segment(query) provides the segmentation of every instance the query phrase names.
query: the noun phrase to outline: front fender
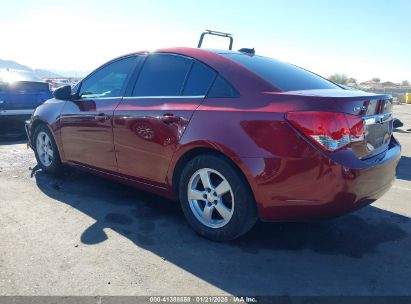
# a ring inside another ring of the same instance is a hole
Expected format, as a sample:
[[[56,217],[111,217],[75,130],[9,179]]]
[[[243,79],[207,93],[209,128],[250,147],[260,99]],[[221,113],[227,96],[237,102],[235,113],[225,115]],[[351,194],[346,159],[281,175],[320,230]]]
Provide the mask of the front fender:
[[[53,135],[62,161],[64,160],[64,152],[62,148],[61,139],[59,119],[63,108],[66,101],[52,98],[48,100],[41,105],[36,108],[31,117],[30,123],[27,127],[27,131],[29,138],[30,142],[30,146],[32,146],[31,140],[34,130],[38,124],[42,123],[46,125],[49,129]]]

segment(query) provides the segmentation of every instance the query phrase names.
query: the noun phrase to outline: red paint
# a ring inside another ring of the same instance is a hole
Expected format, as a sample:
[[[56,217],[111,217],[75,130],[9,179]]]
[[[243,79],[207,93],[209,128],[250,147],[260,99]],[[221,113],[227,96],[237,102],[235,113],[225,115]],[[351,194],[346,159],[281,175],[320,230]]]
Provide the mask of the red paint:
[[[353,153],[354,145],[349,144],[333,152],[323,150],[289,123],[285,118],[287,113],[298,111],[311,111],[341,113],[341,117],[366,114],[353,112],[354,106],[368,106],[371,99],[387,99],[385,95],[375,95],[357,91],[329,90],[290,92],[280,92],[266,81],[233,62],[213,52],[200,49],[176,48],[159,51],[181,54],[195,58],[207,64],[222,74],[240,93],[240,98],[233,99],[209,98],[143,98],[105,99],[90,101],[64,101],[50,100],[38,108],[32,118],[32,124],[40,120],[48,124],[55,136],[63,162],[172,198],[176,197],[172,183],[177,163],[186,153],[198,148],[215,150],[231,159],[246,177],[255,197],[260,217],[264,220],[302,220],[340,215],[373,202],[388,189],[395,177],[395,169],[400,157],[400,144],[392,137],[388,151],[367,160],[361,160]],[[347,123],[353,136],[359,136],[358,119],[349,119]],[[108,120],[98,121],[80,114],[107,114]],[[375,110],[383,110],[381,100]]]
[[[128,98],[123,100],[117,108],[115,114],[113,126],[114,142],[118,167],[118,172],[127,176],[133,177],[143,182],[161,186],[165,186],[165,180],[169,164],[176,149],[179,145],[182,136],[194,111],[200,104],[204,98],[148,98],[144,99],[140,98]],[[164,117],[168,114],[172,114],[176,118],[176,122],[165,121]]]
[[[62,146],[65,156],[65,160],[71,162],[85,164],[106,170],[117,171],[117,166],[113,146],[113,138],[112,125],[114,110],[120,102],[120,98],[67,101],[62,110],[59,122],[61,133],[60,132]]]

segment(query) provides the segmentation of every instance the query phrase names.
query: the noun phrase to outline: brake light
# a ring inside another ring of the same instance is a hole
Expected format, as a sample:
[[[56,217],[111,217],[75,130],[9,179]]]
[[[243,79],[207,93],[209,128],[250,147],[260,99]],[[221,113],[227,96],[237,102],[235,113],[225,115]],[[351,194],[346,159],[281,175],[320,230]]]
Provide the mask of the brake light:
[[[364,126],[361,118],[356,116],[347,114],[330,112],[320,112],[310,111],[308,112],[291,112],[287,113],[286,118],[291,124],[308,138],[324,150],[333,152],[350,144],[350,143],[364,140]]]
[[[363,121],[360,117],[352,115],[345,114],[350,131],[350,141],[353,142],[364,141],[365,136],[364,131],[364,125]]]

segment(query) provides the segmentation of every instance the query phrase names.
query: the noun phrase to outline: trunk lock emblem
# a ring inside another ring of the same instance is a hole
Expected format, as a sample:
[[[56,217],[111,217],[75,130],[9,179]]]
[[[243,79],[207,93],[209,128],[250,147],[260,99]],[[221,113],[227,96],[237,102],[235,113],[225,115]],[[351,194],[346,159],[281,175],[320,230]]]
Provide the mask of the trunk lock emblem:
[[[355,106],[354,108],[354,112],[360,111],[364,111],[368,109],[367,108],[366,106]]]
[[[375,119],[376,121],[376,123],[383,124],[384,122],[384,116],[380,116]]]

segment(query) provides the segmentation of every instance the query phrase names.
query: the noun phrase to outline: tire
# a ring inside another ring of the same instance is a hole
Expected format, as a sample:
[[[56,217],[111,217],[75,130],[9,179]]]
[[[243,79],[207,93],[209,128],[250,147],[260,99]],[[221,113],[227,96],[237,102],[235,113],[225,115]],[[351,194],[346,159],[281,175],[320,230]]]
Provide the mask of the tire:
[[[179,187],[179,196],[182,208],[186,218],[191,227],[200,235],[211,240],[218,241],[223,241],[232,240],[246,233],[253,227],[257,220],[257,215],[256,204],[250,189],[249,185],[245,179],[237,169],[227,161],[221,157],[210,155],[200,155],[189,161],[182,172]]]
[[[35,156],[39,166],[43,171],[47,173],[56,174],[60,172],[62,168],[62,165],[59,153],[54,138],[52,134],[46,125],[42,124],[37,126],[34,132],[33,137],[33,145]]]

